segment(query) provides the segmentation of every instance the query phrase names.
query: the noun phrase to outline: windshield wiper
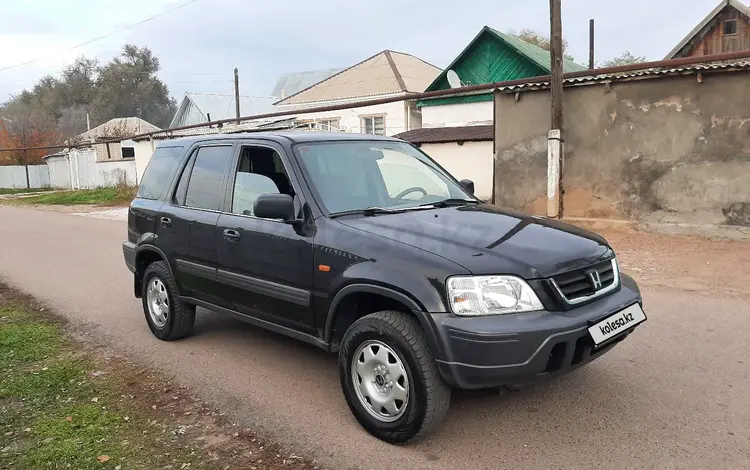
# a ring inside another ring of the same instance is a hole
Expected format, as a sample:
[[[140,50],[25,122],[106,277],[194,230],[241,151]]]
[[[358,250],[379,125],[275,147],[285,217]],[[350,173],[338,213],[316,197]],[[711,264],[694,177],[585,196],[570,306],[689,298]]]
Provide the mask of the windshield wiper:
[[[351,210],[336,212],[329,214],[329,217],[334,218],[349,215],[355,215],[360,214],[368,217],[380,214],[392,214],[415,210],[423,210],[435,207],[431,204],[428,205],[402,207],[386,208],[373,206],[368,208]]]
[[[450,206],[461,206],[471,204],[477,204],[480,202],[476,200],[461,199],[459,198],[450,198],[427,204],[419,207],[426,207],[430,206],[442,208]]]

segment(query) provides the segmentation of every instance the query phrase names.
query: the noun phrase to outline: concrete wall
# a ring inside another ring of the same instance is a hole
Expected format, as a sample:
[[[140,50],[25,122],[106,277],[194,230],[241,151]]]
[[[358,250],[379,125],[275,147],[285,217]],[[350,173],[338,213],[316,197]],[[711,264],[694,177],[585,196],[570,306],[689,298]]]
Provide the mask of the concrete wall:
[[[481,199],[489,201],[492,197],[493,153],[493,142],[466,142],[461,145],[454,143],[421,144],[420,149],[430,156],[457,179],[471,179],[475,184],[475,195]]]
[[[601,84],[565,88],[565,117],[564,207],[566,216],[641,220],[647,222],[750,225],[750,72],[705,74],[702,84],[698,82],[695,75],[611,83],[610,89]],[[497,122],[496,131],[495,196],[497,204],[535,213],[543,213],[546,206],[546,136],[550,119],[550,91],[531,91],[523,93],[517,103],[513,94],[496,93]]]
[[[483,101],[485,102],[466,103],[432,106],[425,106],[420,108],[422,116],[422,127],[450,127],[463,126],[469,124],[492,124],[493,120],[493,101]]]
[[[35,188],[48,187],[50,184],[49,174],[47,165],[28,165],[28,187],[27,184],[27,173],[26,166],[22,165],[13,165],[11,166],[0,166],[0,188]]]

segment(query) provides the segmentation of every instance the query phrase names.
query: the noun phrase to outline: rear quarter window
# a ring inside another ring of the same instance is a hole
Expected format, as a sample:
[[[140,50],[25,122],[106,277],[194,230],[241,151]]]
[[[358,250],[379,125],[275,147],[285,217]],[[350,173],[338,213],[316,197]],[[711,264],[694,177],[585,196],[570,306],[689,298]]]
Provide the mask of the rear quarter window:
[[[140,183],[137,198],[150,199],[155,200],[161,197],[165,189],[170,182],[175,171],[179,164],[184,153],[184,147],[180,146],[173,147],[158,147],[154,152],[146,168]]]

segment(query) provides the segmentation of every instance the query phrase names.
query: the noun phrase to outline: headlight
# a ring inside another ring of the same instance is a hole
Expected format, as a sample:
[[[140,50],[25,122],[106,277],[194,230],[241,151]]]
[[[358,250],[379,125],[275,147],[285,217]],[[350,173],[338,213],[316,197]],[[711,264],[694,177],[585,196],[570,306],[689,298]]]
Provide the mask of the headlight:
[[[528,284],[522,279],[512,276],[456,276],[448,279],[447,288],[450,306],[454,314],[464,316],[476,316],[528,312],[544,309],[537,296]]]

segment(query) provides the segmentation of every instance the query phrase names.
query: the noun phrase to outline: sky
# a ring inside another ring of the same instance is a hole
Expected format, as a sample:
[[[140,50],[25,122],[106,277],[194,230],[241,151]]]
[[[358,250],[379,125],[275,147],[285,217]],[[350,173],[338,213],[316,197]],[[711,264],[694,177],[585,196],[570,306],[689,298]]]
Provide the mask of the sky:
[[[33,84],[44,75],[58,76],[63,66],[82,54],[105,62],[117,55],[125,43],[148,47],[159,57],[162,68],[159,75],[178,102],[186,92],[233,94],[233,67],[239,68],[241,95],[268,96],[281,73],[350,66],[384,49],[410,53],[440,67],[448,66],[485,24],[506,33],[528,28],[543,34],[549,33],[549,0],[476,0],[463,2],[443,0],[380,0],[376,2],[327,0],[308,1],[198,0],[169,12],[190,0],[0,0],[0,103]],[[569,51],[580,64],[588,63],[588,30],[590,17],[596,20],[596,61],[605,61],[627,50],[650,60],[660,60],[718,4],[719,0],[631,0],[627,2],[607,0],[562,0],[563,34],[569,45]],[[122,29],[165,11],[162,16],[81,47],[75,46]],[[35,59],[34,63],[2,70]]]

